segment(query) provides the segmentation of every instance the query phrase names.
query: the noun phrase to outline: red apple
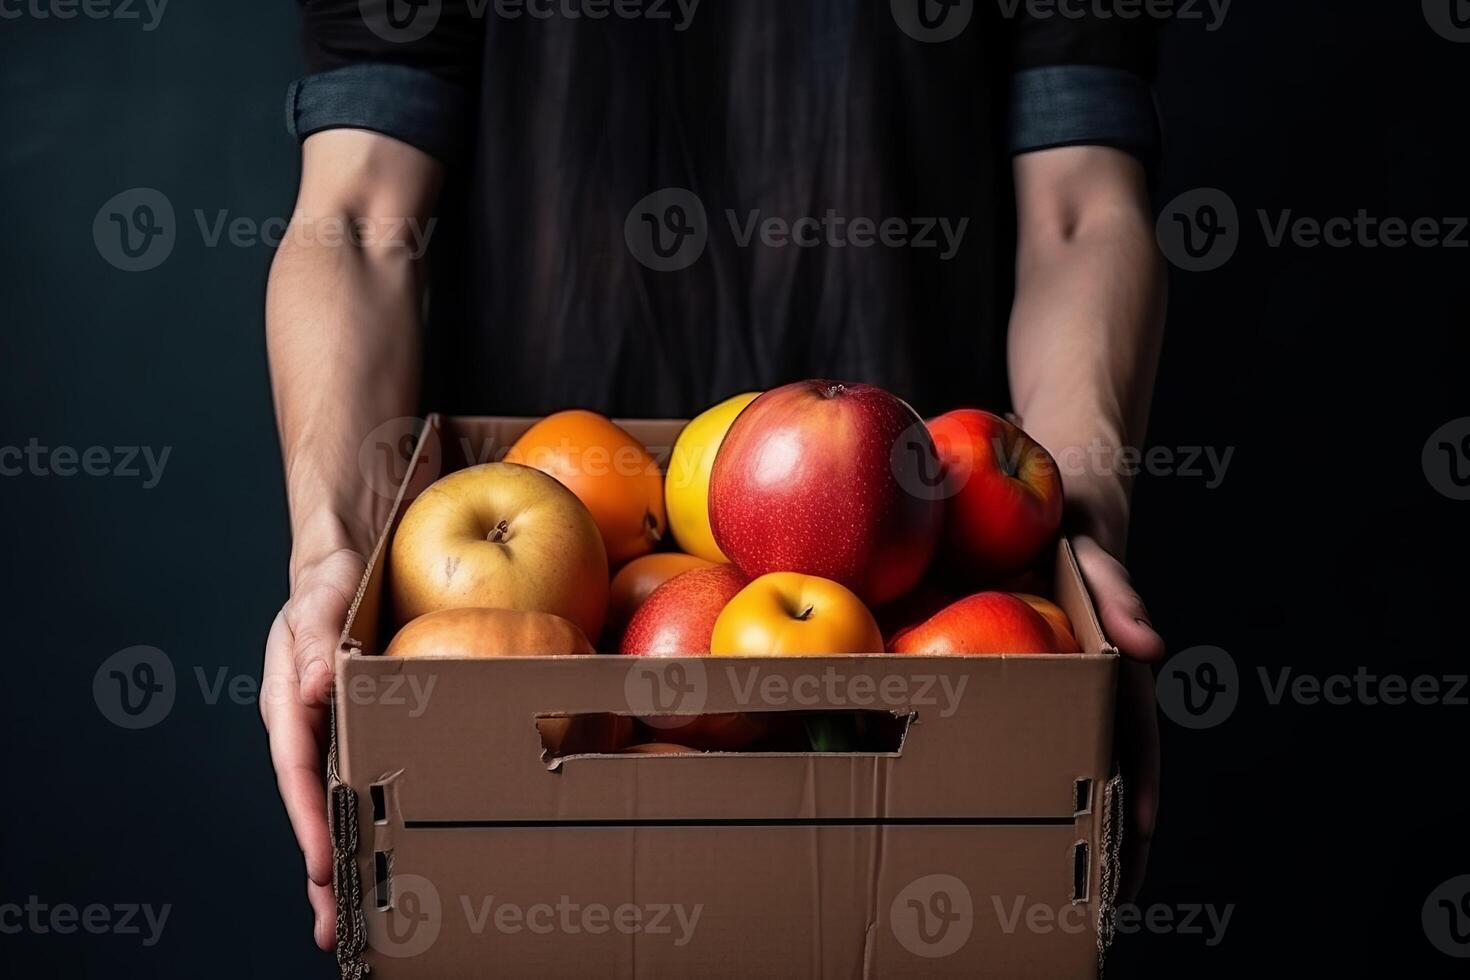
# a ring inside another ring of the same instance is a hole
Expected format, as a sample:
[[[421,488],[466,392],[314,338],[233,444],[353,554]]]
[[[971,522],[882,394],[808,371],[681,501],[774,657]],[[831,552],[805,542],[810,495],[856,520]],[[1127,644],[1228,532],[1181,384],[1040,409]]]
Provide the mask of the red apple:
[[[720,549],[751,578],[779,571],[824,577],[844,585],[871,606],[898,598],[918,583],[934,555],[944,510],[932,483],[939,472],[933,442],[915,412],[904,401],[873,385],[810,379],[770,390],[748,405],[727,431],[712,470],[708,500],[712,530]]]
[[[929,424],[945,474],[947,498],[944,538],[945,555],[960,574],[990,581],[1023,572],[1047,553],[1057,540],[1063,512],[1063,490],[1060,472],[1052,456],[1018,427],[997,415],[974,409],[959,409],[934,418]]]
[[[1026,602],[1008,593],[982,592],[957,601],[924,621],[900,632],[890,640],[890,652],[906,654],[1011,654],[1060,652],[1053,628],[1044,617]]]
[[[652,591],[635,612],[622,637],[619,653],[626,655],[651,656],[692,656],[709,654],[711,638],[716,620],[727,603],[748,584],[748,579],[733,565],[717,565],[679,573]]]
[[[1053,602],[1037,595],[1017,592],[1013,594],[1036,610],[1048,623],[1052,628],[1056,639],[1057,652],[1081,652],[1081,647],[1076,638],[1071,621],[1066,612]]]
[[[619,652],[624,655],[665,657],[709,655],[714,624],[727,603],[749,583],[736,567],[726,564],[684,571],[656,588],[636,611],[623,636]],[[741,748],[765,734],[765,724],[744,712],[688,716],[655,716],[642,718],[644,724],[659,734],[659,738],[705,750],[723,751]]]
[[[954,593],[942,587],[931,579],[926,579],[913,590],[891,602],[872,610],[885,640],[885,649],[897,633],[927,619],[953,602],[956,597]]]

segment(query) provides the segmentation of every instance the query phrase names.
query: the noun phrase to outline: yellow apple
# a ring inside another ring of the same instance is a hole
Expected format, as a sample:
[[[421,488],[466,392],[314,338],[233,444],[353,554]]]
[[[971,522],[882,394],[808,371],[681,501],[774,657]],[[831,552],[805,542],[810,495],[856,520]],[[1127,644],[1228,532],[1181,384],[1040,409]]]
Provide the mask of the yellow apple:
[[[711,641],[711,654],[718,656],[789,656],[876,653],[883,651],[883,639],[875,619],[857,595],[839,583],[820,577],[789,572],[774,572],[755,579],[727,603],[716,621]]]
[[[406,511],[391,544],[390,581],[396,616],[401,623],[440,609],[475,606],[552,613],[571,621],[588,637],[599,635],[608,602],[608,565],[602,535],[586,506],[559,481],[531,467],[510,463],[489,463],[450,473],[427,488]]]
[[[723,563],[729,560],[716,543],[711,528],[708,510],[708,495],[711,469],[726,432],[742,410],[758,396],[760,392],[746,392],[732,397],[708,409],[689,422],[681,432],[674,445],[665,480],[665,507],[670,528],[683,551],[709,561]]]

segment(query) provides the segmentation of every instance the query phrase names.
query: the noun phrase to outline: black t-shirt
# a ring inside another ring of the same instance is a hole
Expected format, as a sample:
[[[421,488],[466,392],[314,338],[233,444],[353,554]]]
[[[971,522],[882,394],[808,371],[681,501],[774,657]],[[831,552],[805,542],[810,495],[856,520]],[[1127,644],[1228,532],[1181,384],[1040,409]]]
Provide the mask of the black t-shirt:
[[[626,416],[685,415],[733,393],[812,376],[879,382],[927,413],[960,404],[1005,405],[1004,332],[1012,291],[1015,229],[1009,158],[1016,153],[1066,144],[1109,144],[1148,158],[1158,143],[1152,100],[1153,30],[1145,19],[1101,16],[1093,4],[1021,0],[471,0],[307,0],[303,5],[309,75],[290,90],[287,122],[298,137],[341,125],[377,130],[420,147],[448,163],[451,176],[432,237],[425,390],[428,407],[456,413],[536,414],[575,405]]]

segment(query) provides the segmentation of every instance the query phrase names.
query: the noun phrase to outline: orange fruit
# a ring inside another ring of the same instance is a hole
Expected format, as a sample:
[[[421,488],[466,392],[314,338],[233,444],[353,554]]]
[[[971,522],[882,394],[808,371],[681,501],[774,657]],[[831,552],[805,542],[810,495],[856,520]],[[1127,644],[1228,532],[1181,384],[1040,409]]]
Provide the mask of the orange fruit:
[[[569,410],[552,414],[533,425],[510,449],[504,461],[530,466],[554,477],[571,490],[588,508],[604,538],[609,564],[614,566],[653,551],[667,531],[662,474],[655,460],[640,442],[604,416],[587,410]]]

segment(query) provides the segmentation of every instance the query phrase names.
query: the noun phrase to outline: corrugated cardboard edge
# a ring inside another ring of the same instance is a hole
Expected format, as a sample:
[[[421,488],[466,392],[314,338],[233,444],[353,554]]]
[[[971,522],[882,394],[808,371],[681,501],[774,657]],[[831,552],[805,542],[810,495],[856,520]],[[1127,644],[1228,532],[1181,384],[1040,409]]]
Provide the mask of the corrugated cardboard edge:
[[[328,801],[332,845],[333,887],[336,904],[336,956],[341,980],[360,980],[370,971],[363,957],[367,942],[360,872],[356,861],[359,844],[358,802],[354,790],[341,779],[338,766],[337,721],[337,700],[335,686],[331,705],[327,771]],[[350,635],[377,564],[382,559],[396,515],[400,512],[410,481],[404,478],[400,483],[362,575],[339,637],[338,651],[352,651],[357,645]],[[428,416],[418,437],[406,472],[412,475],[420,464],[430,438],[440,428],[440,416],[436,413]]]
[[[1102,864],[1100,891],[1097,913],[1098,917],[1097,940],[1098,964],[1098,976],[1103,978],[1107,952],[1114,938],[1116,909],[1122,874],[1121,854],[1124,831],[1124,787],[1121,773],[1116,770],[1105,786],[1099,847]]]

